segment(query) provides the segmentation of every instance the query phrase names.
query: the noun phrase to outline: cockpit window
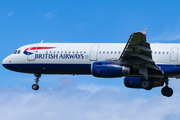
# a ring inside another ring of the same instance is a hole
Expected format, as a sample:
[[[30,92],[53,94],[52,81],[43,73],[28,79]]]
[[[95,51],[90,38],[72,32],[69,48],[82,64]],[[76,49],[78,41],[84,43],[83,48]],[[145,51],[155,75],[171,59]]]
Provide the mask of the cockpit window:
[[[21,54],[19,53],[22,51],[18,50],[17,54]]]
[[[19,50],[17,50],[13,53],[16,54],[20,54],[21,51]]]
[[[17,54],[17,50],[13,53],[16,54]]]

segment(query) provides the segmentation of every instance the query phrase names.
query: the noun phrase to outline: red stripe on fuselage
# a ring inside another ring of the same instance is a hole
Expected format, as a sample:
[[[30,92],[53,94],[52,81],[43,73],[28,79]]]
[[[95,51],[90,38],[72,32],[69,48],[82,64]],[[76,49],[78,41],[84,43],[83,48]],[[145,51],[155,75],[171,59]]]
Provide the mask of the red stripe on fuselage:
[[[57,47],[31,47],[30,50],[35,50],[46,49],[50,49],[55,48]]]
[[[24,51],[29,50],[35,50],[48,49],[52,49],[57,47],[30,47],[32,48],[28,48]]]

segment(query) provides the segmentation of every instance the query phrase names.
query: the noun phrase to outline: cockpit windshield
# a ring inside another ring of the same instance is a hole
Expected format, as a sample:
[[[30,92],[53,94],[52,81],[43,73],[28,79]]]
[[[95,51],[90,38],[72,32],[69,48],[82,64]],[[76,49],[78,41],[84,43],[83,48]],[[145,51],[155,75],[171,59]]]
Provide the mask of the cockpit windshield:
[[[16,54],[20,54],[21,51],[19,50],[17,50],[13,53]]]

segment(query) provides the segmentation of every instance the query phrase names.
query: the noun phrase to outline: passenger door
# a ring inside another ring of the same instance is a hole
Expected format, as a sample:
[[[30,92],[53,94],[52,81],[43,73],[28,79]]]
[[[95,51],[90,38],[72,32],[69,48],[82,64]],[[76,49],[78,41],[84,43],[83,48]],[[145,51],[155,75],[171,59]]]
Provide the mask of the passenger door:
[[[178,54],[179,48],[172,48],[171,51],[170,55],[170,59],[173,63],[174,62],[178,60]]]
[[[37,45],[32,45],[32,47],[31,45],[27,51],[28,52],[27,55],[27,60],[30,61],[34,61],[35,59],[35,55],[37,47]]]
[[[97,57],[99,45],[93,45],[90,52],[90,61],[97,61]]]

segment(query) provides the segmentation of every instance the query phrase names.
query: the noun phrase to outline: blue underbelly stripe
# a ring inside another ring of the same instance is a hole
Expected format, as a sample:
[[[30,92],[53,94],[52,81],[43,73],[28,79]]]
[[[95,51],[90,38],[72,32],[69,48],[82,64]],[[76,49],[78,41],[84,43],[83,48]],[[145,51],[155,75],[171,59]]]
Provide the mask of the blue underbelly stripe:
[[[8,69],[19,72],[29,73],[33,73],[50,74],[91,74],[91,64],[4,64],[3,66]]]
[[[29,73],[33,73],[50,74],[91,74],[91,64],[3,64],[4,67],[11,70],[19,72]],[[159,68],[160,66],[162,70],[163,70],[165,74],[180,74],[180,65],[172,65],[158,64]],[[147,72],[150,74],[154,74],[155,75],[160,73],[156,73],[158,72],[151,69]]]

